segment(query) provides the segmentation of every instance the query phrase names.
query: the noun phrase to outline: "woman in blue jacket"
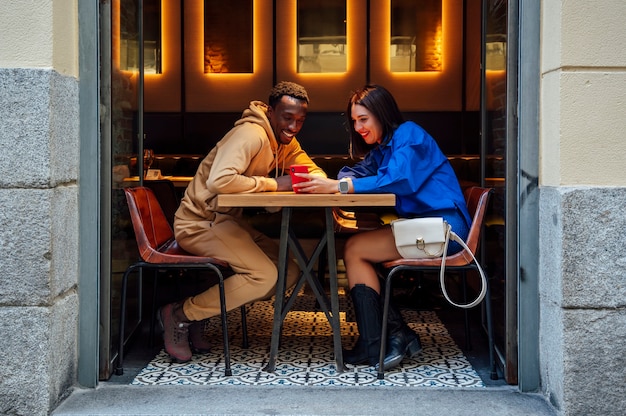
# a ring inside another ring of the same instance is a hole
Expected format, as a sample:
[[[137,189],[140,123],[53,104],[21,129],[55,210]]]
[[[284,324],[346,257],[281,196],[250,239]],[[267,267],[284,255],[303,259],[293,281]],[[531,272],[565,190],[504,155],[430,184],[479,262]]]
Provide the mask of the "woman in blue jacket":
[[[461,238],[466,239],[471,221],[458,180],[446,156],[442,153],[434,139],[423,128],[411,121],[405,121],[393,96],[383,86],[369,85],[353,93],[349,101],[346,114],[350,125],[350,140],[352,157],[365,155],[363,160],[352,167],[344,167],[340,171],[336,180],[305,175],[311,180],[294,186],[304,192],[327,193],[337,192],[350,193],[392,193],[396,195],[396,211],[400,218],[427,217],[443,217]],[[382,309],[380,292],[381,287],[376,268],[377,264],[402,257],[396,249],[391,227],[385,226],[378,229],[355,234],[345,244],[344,261],[359,332],[359,338],[353,349],[345,352],[344,361],[351,364],[367,363],[377,367],[379,351]],[[407,326],[398,310],[392,307],[389,312],[388,326],[389,330],[384,367],[385,371],[398,365],[406,356],[413,357],[422,350],[418,335]],[[457,243],[450,242],[448,254],[452,254],[462,249]]]

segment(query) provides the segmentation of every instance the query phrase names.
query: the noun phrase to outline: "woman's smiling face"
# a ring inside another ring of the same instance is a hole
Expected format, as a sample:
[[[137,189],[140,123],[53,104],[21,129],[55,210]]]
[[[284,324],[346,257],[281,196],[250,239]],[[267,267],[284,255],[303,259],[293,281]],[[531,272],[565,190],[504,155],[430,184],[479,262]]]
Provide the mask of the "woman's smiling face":
[[[379,144],[383,141],[382,132],[383,132],[381,124],[375,116],[367,109],[363,106],[358,104],[353,104],[351,112],[351,116],[353,123],[354,130],[361,135],[363,139],[368,145]]]

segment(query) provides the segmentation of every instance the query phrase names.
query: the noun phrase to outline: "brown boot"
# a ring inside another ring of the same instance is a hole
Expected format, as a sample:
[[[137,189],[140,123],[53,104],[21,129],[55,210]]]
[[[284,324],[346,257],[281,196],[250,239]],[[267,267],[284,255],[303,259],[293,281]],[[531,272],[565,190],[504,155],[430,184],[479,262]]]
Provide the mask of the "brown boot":
[[[195,321],[190,324],[189,328],[189,340],[191,344],[191,348],[193,352],[201,354],[205,354],[210,352],[210,343],[205,331],[208,320],[204,320],[200,321]]]
[[[175,362],[182,363],[189,361],[192,357],[192,353],[189,346],[189,334],[188,329],[190,322],[183,312],[183,303],[173,303],[164,306],[159,310],[158,315],[159,322],[163,330],[164,342],[164,347],[166,351]]]

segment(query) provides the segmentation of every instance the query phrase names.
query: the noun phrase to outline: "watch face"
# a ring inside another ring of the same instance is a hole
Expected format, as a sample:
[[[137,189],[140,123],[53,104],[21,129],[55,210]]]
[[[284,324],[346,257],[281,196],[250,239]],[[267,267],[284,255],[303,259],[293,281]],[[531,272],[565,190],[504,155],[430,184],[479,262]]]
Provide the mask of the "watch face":
[[[339,184],[339,189],[341,193],[347,193],[349,189],[349,185],[347,181],[340,181]]]

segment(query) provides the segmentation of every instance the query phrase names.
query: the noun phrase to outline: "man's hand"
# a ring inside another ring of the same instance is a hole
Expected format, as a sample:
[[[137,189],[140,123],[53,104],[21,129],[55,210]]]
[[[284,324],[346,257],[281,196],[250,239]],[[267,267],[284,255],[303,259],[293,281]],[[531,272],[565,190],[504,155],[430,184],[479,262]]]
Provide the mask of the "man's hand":
[[[291,177],[288,175],[284,175],[277,178],[275,178],[277,182],[277,191],[290,191],[292,190],[292,186]]]

